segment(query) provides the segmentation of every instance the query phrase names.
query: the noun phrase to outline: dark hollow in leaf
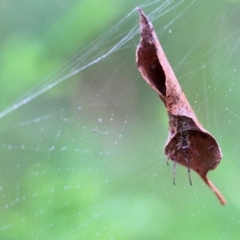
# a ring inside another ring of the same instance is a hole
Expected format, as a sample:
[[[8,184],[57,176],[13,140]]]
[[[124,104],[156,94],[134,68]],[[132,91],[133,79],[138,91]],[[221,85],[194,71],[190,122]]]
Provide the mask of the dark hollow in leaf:
[[[142,76],[146,81],[158,94],[165,105],[169,119],[169,132],[167,142],[165,148],[165,153],[168,159],[170,159],[174,162],[173,175],[173,180],[175,185],[175,168],[177,163],[187,167],[190,184],[192,184],[190,173],[190,169],[196,171],[208,186],[209,186],[219,199],[220,203],[224,205],[226,201],[219,191],[207,177],[208,171],[215,169],[220,162],[222,155],[219,145],[213,136],[206,130],[203,127],[198,120],[187,99],[183,92],[159,42],[153,27],[151,23],[141,9],[137,8],[140,14],[141,39],[136,52],[136,60],[138,68]]]

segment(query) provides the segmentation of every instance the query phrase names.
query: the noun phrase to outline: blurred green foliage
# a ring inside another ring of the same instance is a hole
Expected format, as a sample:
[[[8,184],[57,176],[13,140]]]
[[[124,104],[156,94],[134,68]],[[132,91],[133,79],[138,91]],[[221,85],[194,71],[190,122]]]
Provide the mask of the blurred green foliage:
[[[121,14],[126,11],[129,6],[135,3],[128,4],[127,1],[117,2],[106,0],[99,2],[94,0],[90,1],[83,0],[79,1],[74,0],[68,1],[35,1],[31,2],[22,0],[18,1],[1,1],[1,7],[1,24],[0,28],[1,38],[0,50],[1,50],[0,62],[1,74],[0,72],[1,86],[1,90],[0,94],[3,98],[0,104],[2,110],[18,98],[36,85],[36,81],[39,81],[66,62],[67,58],[71,56],[76,51],[100,34],[109,26],[117,20]]]

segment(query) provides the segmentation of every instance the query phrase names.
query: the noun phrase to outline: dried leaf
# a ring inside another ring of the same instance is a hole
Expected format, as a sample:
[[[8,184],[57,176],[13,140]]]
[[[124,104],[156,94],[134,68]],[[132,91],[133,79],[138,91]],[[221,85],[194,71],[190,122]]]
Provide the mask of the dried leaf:
[[[203,127],[198,120],[187,99],[183,92],[173,71],[158,40],[152,24],[140,8],[138,8],[140,15],[141,40],[136,53],[138,68],[146,82],[156,91],[165,105],[169,119],[169,133],[167,142],[165,148],[165,155],[174,162],[173,175],[173,180],[175,185],[175,173],[176,163],[186,166],[188,170],[190,184],[192,184],[190,173],[190,168],[197,172],[204,181],[212,190],[218,198],[221,204],[225,204],[226,201],[219,191],[207,177],[208,171],[216,168],[222,158],[222,154],[219,145],[212,135],[206,130]]]

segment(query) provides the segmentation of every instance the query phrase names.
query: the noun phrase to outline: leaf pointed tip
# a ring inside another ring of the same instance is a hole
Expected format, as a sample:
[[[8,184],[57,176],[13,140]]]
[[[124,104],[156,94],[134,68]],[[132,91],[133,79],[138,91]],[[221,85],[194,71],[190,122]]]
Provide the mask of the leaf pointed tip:
[[[141,8],[137,6],[137,7],[134,9],[140,13],[142,12],[142,9]]]
[[[146,19],[146,16],[142,9],[139,7],[134,8],[137,10],[135,11],[138,11],[141,17],[145,17]]]
[[[206,176],[205,174],[205,176],[201,176],[204,181],[215,194],[216,196],[219,200],[222,205],[224,205],[228,202],[226,200],[221,193],[217,188]]]
[[[144,12],[140,7],[136,7],[136,9],[135,7],[136,11],[138,11],[140,15],[140,19],[142,23],[143,21],[145,24],[148,23],[148,19]]]

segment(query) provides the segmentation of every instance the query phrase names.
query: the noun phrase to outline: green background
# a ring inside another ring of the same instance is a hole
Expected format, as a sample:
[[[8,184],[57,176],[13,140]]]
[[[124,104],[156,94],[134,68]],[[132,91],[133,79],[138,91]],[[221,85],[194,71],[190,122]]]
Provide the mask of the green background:
[[[238,1],[159,1],[154,3],[143,1],[77,0],[59,1],[11,1],[0,2],[0,70],[0,117],[0,221],[0,239],[227,239],[237,239],[240,234],[239,149],[239,70],[240,35],[239,26],[240,6]],[[139,39],[138,15],[133,9],[140,5],[153,22],[157,34],[180,83],[201,123],[216,137],[222,149],[223,159],[217,169],[209,173],[209,177],[221,191],[227,200],[227,206],[221,206],[214,195],[196,174],[192,172],[193,186],[189,185],[186,168],[177,166],[176,185],[172,185],[172,164],[167,166],[163,150],[167,137],[168,119],[162,103],[154,92],[142,79],[135,64],[135,52]]]

